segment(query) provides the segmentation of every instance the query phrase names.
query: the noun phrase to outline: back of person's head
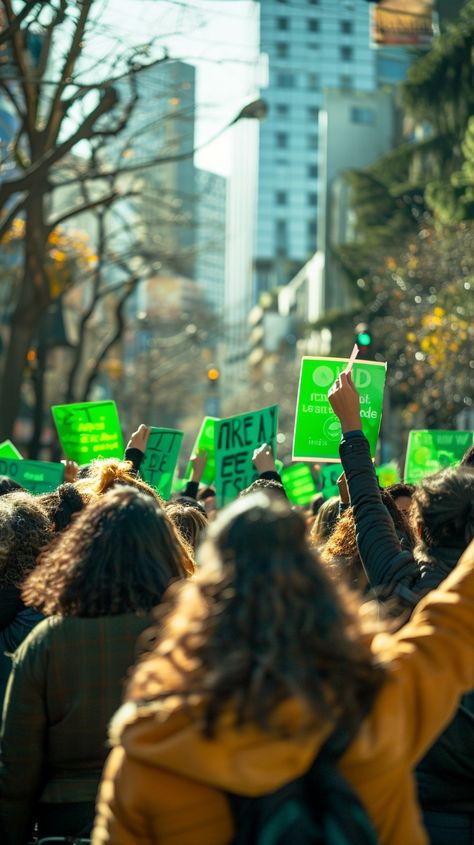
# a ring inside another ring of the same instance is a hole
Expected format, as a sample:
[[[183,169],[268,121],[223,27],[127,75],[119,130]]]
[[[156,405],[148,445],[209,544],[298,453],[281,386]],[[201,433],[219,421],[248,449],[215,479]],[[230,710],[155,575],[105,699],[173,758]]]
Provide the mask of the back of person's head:
[[[464,549],[474,537],[474,468],[467,466],[459,466],[445,469],[422,480],[413,495],[413,519],[425,545],[429,547],[436,546],[448,548]]]
[[[164,699],[167,694],[184,702],[197,696],[203,704],[203,731],[212,737],[222,714],[230,709],[238,725],[254,723],[271,732],[278,729],[271,721],[276,707],[284,701],[297,698],[306,727],[315,718],[333,719],[336,713],[345,724],[357,723],[382,683],[383,672],[376,668],[362,632],[359,610],[330,580],[316,556],[307,545],[305,519],[280,498],[262,491],[238,500],[224,511],[210,528],[199,557],[202,563],[196,578],[179,588],[159,628],[154,652],[138,665],[128,690],[131,700]]]
[[[460,464],[462,466],[474,467],[474,444],[467,449],[462,458]]]
[[[0,496],[1,496],[17,491],[21,491],[26,492],[23,487],[14,480],[4,475],[0,475]]]
[[[318,493],[312,498],[311,503],[311,512],[314,517],[316,517],[324,502],[324,498],[322,493]]]
[[[0,497],[0,586],[7,585],[19,586],[27,575],[35,566],[37,557],[41,549],[49,543],[53,537],[51,522],[46,511],[38,499],[28,493],[19,491]]]
[[[159,504],[163,505],[163,500],[157,491],[133,472],[133,464],[129,461],[123,461],[113,458],[93,461],[88,466],[88,472],[85,477],[77,481],[75,485],[81,494],[92,498],[101,496],[112,488],[125,485],[133,487],[153,497]]]
[[[57,488],[54,492],[41,495],[38,498],[46,510],[53,524],[54,530],[57,532],[63,531],[71,522],[73,515],[81,511],[86,504],[86,500],[72,483],[64,483]]]
[[[167,505],[165,509],[167,514],[174,523],[185,542],[195,551],[198,546],[203,534],[208,525],[208,518],[204,508],[195,501],[195,506],[188,504],[184,504],[180,501],[176,501]]]
[[[402,512],[406,518],[409,518],[411,511],[412,500],[416,487],[411,484],[400,482],[389,486],[384,490],[389,493],[395,503],[398,510]]]
[[[90,617],[148,611],[159,602],[170,583],[185,576],[187,567],[192,563],[171,521],[154,498],[134,488],[121,486],[111,490],[82,510],[68,529],[59,536],[40,558],[36,569],[26,581],[23,592],[25,603],[41,609],[48,615],[54,614]]]
[[[245,497],[261,490],[284,497],[286,499],[286,494],[282,483],[274,479],[258,478],[239,493],[239,497]]]
[[[326,500],[320,507],[311,529],[311,538],[314,546],[318,546],[326,542],[328,538],[334,529],[338,519],[340,499],[336,495]]]

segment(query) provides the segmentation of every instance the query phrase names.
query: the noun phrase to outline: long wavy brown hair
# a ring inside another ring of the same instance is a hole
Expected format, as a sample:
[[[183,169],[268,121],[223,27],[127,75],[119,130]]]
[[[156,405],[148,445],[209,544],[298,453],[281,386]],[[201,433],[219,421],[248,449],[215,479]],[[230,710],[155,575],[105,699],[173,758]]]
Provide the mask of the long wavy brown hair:
[[[128,699],[140,702],[159,700],[163,704],[180,702],[183,707],[199,702],[205,735],[214,736],[220,716],[230,708],[237,724],[254,723],[269,732],[277,730],[270,717],[279,703],[296,698],[305,705],[314,719],[334,721],[335,717],[347,727],[355,726],[368,710],[385,677],[384,669],[375,663],[366,637],[370,627],[354,597],[336,587],[307,543],[305,520],[282,499],[260,492],[237,501],[220,516],[209,531],[209,537],[200,550],[203,565],[195,579],[176,590],[166,617],[160,614],[155,647],[137,666],[128,688]]]
[[[71,526],[40,556],[37,566],[24,584],[23,597],[25,604],[41,609],[47,615],[93,617],[133,612],[148,611],[160,602],[166,589],[172,582],[185,577],[192,564],[172,522],[153,498],[133,488],[121,486],[107,493],[80,512]]]

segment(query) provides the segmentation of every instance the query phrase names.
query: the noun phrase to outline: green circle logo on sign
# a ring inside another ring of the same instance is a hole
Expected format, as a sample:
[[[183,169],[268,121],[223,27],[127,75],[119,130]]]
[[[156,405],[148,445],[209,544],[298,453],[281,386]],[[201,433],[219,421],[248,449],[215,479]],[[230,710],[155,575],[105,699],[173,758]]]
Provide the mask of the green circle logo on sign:
[[[317,367],[313,372],[313,380],[316,386],[321,387],[327,387],[332,384],[335,379],[333,372],[331,368],[323,365]]]
[[[339,439],[341,435],[341,424],[337,418],[333,418],[326,421],[324,425],[323,430],[325,436],[330,439]]]

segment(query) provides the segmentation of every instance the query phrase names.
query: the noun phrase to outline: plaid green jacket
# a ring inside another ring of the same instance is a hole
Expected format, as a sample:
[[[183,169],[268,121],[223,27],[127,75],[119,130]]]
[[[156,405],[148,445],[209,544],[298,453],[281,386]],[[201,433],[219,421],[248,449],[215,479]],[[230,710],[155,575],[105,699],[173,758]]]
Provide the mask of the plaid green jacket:
[[[57,803],[94,800],[107,752],[107,726],[114,712],[121,704],[124,682],[129,668],[134,662],[136,643],[140,633],[152,623],[149,615],[125,615],[93,618],[53,617],[44,620],[33,630],[15,654],[4,705],[0,752],[0,842],[19,845],[27,841],[37,801]]]

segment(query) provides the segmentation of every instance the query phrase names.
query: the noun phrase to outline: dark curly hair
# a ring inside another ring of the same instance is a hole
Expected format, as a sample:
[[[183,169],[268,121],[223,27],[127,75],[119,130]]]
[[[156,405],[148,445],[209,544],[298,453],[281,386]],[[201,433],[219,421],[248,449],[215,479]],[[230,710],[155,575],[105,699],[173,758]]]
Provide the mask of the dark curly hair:
[[[306,706],[311,720],[334,720],[335,716],[348,728],[354,727],[369,709],[385,677],[385,670],[377,665],[367,642],[368,616],[360,613],[354,596],[341,592],[329,578],[315,553],[307,546],[305,520],[281,498],[262,492],[238,500],[225,510],[210,529],[208,541],[202,546],[203,565],[195,579],[175,590],[170,611],[159,613],[155,647],[136,667],[128,688],[127,699],[140,702],[159,700],[164,708],[197,703],[202,707],[204,735],[214,736],[220,716],[230,708],[235,715],[236,725],[256,724],[268,732],[280,732],[271,718],[278,704],[296,698]]]
[[[53,536],[51,523],[47,513],[37,498],[26,492],[12,492],[0,498],[0,587],[8,585],[20,586],[24,578],[35,566],[37,557],[41,549],[49,543]]]
[[[466,465],[444,469],[423,479],[416,488],[412,498],[415,506],[412,512],[412,520],[422,528],[422,545],[427,549],[434,545],[464,549],[474,537],[474,468]]]
[[[4,475],[0,475],[0,496],[6,495],[12,492],[19,491],[26,492],[24,488],[14,480],[9,477]]]
[[[73,483],[63,483],[55,491],[38,496],[38,498],[50,517],[56,532],[64,530],[70,523],[74,514],[82,510],[86,503],[86,499],[79,492]]]
[[[46,615],[59,614],[65,616],[93,617],[143,611],[147,611],[160,602],[165,591],[172,581],[185,577],[189,562],[184,548],[171,521],[153,498],[131,487],[121,486],[105,494],[82,511],[68,530],[59,536],[40,558],[37,567],[24,584],[23,597],[25,604],[41,609]]]

